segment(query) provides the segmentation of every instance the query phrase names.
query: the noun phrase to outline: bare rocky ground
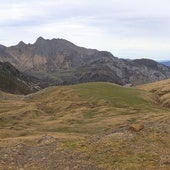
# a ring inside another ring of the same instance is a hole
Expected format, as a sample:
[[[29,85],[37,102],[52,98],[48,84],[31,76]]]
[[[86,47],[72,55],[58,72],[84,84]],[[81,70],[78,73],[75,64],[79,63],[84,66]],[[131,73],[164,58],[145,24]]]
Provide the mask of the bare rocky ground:
[[[47,135],[30,142],[29,144],[28,142],[24,143],[17,143],[16,145],[9,147],[1,147],[0,150],[0,169],[3,170],[32,170],[36,169],[37,170],[41,169],[46,170],[79,170],[102,170],[102,168],[100,168],[95,165],[91,164],[88,160],[82,159],[83,157],[82,153],[74,152],[72,151],[74,150],[65,149],[61,149],[62,147],[62,141],[54,138],[51,136]]]
[[[85,136],[81,138],[75,136],[62,138],[51,135],[46,135],[35,137],[23,137],[20,139],[14,139],[14,141],[7,139],[0,141],[0,170],[103,170],[107,169],[110,170],[114,169],[121,170],[131,169],[161,170],[166,170],[170,169],[170,159],[169,152],[170,154],[169,141],[169,120],[161,120],[158,127],[158,122],[149,123],[145,123],[143,128],[137,131],[129,126],[122,126],[116,129],[109,130],[107,133],[99,135]]]

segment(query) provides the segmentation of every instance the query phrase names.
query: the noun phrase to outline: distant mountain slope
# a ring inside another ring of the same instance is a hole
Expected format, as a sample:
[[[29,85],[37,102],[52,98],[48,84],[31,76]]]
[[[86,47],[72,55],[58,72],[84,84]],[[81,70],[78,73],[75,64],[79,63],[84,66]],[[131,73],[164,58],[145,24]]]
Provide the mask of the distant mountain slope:
[[[166,80],[157,82],[144,85],[138,87],[141,89],[143,89],[150,92],[154,93],[156,96],[156,98],[157,102],[158,102],[162,105],[168,107],[170,107],[170,79]]]
[[[170,61],[161,61],[163,62],[159,62],[167,66],[170,66]]]
[[[9,63],[7,61],[6,63],[0,62],[0,90],[2,90],[6,92],[12,93],[23,94],[27,94],[35,91],[36,90],[35,83],[32,82],[35,82],[35,78],[33,78],[29,76],[27,76],[18,71],[18,70]]]
[[[7,61],[14,65],[17,69],[30,75],[33,75],[46,80],[52,85],[59,84],[73,84],[85,82],[103,81],[112,82],[123,85],[128,83],[137,84],[141,84],[165,79],[170,78],[170,68],[166,66],[151,60],[144,59],[138,60],[125,60],[114,57],[111,53],[105,51],[101,51],[79,47],[68,41],[67,40],[59,39],[46,40],[41,37],[39,37],[34,44],[26,44],[22,42],[15,46],[7,47],[1,46],[0,51],[0,61]]]

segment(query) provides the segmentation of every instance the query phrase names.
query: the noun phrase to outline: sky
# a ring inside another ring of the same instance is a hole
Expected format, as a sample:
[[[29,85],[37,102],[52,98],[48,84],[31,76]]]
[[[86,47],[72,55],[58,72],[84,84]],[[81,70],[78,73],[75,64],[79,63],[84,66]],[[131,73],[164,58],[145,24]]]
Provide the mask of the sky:
[[[140,58],[148,58],[156,60],[170,60],[170,0],[93,0],[19,0],[0,0],[0,44],[7,46],[15,45],[21,40],[27,43],[34,43],[40,35],[46,39],[59,38],[66,39],[79,46],[96,49],[104,51],[110,51],[115,56],[121,58],[129,58],[133,59]]]

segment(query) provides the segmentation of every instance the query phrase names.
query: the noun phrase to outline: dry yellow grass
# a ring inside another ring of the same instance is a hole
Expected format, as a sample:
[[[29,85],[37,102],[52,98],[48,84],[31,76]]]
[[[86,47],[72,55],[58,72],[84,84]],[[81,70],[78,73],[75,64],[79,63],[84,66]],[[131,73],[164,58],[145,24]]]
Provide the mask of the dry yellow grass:
[[[168,80],[165,80],[157,82],[144,85],[138,86],[138,88],[148,91],[155,94],[155,97],[158,102],[159,103],[163,106],[170,107],[170,79],[166,79]]]
[[[0,160],[0,169],[5,169],[4,162],[14,169],[24,168],[25,169],[34,169],[37,165],[37,169],[41,169],[41,165],[43,161],[40,155],[39,162],[34,164],[34,156],[29,153],[27,147],[33,150],[39,149],[43,158],[47,153],[49,149],[57,152],[52,152],[52,157],[47,158],[48,165],[45,169],[54,169],[55,161],[60,159],[57,155],[58,151],[61,155],[67,151],[68,158],[62,158],[67,162],[70,157],[74,160],[76,154],[81,154],[76,159],[76,164],[85,164],[79,162],[85,161],[91,169],[99,168],[110,169],[167,169],[169,166],[169,158],[170,140],[169,136],[170,124],[170,114],[169,109],[160,106],[154,103],[152,94],[144,91],[133,88],[125,88],[109,83],[89,83],[80,85],[59,87],[51,87],[30,95],[24,96],[17,96],[0,92],[0,154],[3,154]],[[23,153],[25,157],[30,156],[31,162],[31,166],[23,161],[19,156],[15,158],[16,162],[23,162],[18,164],[9,160],[13,159],[9,155],[9,159],[5,158],[3,153],[8,153],[8,148]],[[55,140],[47,144],[41,144],[37,143],[45,134],[52,136]],[[145,128],[138,132],[134,132],[129,129],[130,124],[142,124]],[[19,143],[24,143],[24,147],[14,147]],[[63,165],[58,169],[68,168]],[[35,155],[39,154],[36,151]],[[170,97],[165,96],[166,99]],[[94,168],[91,164],[95,166]]]

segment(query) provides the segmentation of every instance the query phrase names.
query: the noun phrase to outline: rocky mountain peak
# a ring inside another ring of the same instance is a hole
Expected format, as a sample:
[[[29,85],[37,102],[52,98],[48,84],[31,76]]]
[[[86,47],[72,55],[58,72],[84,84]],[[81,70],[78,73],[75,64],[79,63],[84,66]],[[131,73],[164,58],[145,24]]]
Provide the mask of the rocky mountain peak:
[[[37,38],[36,42],[33,44],[41,44],[45,42],[47,40],[42,37],[38,37],[40,38]]]
[[[27,44],[22,41],[21,41],[16,45],[21,48],[26,46]]]

